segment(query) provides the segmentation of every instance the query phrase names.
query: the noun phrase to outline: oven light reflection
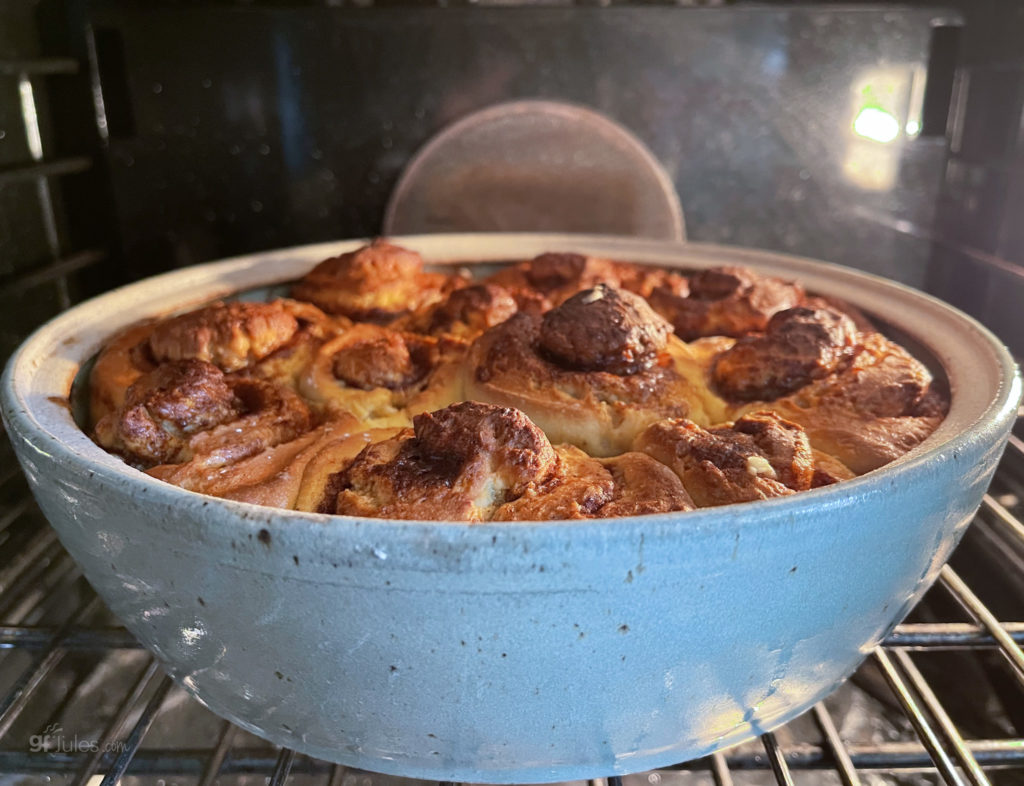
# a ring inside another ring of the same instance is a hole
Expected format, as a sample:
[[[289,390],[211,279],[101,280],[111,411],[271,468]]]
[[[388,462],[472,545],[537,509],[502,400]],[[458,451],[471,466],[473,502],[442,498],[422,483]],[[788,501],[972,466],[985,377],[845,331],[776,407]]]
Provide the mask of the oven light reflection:
[[[900,132],[900,124],[896,117],[882,109],[870,106],[862,108],[855,118],[853,125],[854,130],[859,136],[882,143],[889,143],[896,139]]]

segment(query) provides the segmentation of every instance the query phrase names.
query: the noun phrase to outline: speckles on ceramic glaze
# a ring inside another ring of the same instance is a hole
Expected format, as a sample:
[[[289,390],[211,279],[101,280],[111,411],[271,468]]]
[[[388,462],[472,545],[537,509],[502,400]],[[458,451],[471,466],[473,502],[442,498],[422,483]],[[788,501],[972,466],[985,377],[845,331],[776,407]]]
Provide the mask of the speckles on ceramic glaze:
[[[167,608],[160,606],[143,609],[140,614],[143,621],[152,621],[153,619],[167,616],[169,611]]]
[[[180,633],[182,645],[186,647],[193,647],[206,635],[206,631],[201,622],[196,621],[194,625],[187,627],[181,629]]]
[[[109,556],[114,557],[118,556],[123,551],[125,544],[125,539],[121,534],[109,531],[101,530],[95,534],[103,549]]]

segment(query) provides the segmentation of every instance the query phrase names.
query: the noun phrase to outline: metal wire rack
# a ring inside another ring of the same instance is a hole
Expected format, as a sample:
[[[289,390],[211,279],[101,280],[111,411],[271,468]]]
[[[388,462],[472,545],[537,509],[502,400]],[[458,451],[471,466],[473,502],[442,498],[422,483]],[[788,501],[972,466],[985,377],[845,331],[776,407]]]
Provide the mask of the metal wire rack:
[[[83,579],[36,509],[6,444],[0,490],[8,504],[0,522],[0,749],[0,772],[36,778],[63,776],[68,783],[112,786],[128,777],[162,785],[169,778],[199,786],[257,774],[283,785],[290,777],[341,785],[346,778],[379,778],[277,748],[215,718],[173,683],[125,630],[117,626]],[[1002,620],[956,570],[947,565],[929,596],[944,594],[960,612],[941,621],[902,623],[873,653],[852,682],[871,681],[871,672],[880,675],[901,715],[902,733],[867,743],[845,738],[837,721],[834,696],[785,728],[761,736],[759,748],[749,745],[626,780],[655,784],[674,777],[685,783],[780,783],[899,783],[995,784],[1024,782],[1024,740],[1016,723],[1004,723],[1002,734],[980,738],[961,727],[943,697],[959,676],[945,671],[942,679],[926,676],[928,659],[945,652],[987,661],[986,668],[1010,676],[995,698],[1002,709],[985,711],[994,718],[1024,711],[1024,620]],[[1001,570],[1018,571],[1024,551],[1024,441],[1013,435],[994,485],[968,534],[1000,550]],[[201,718],[185,726],[207,725],[206,745],[161,740],[163,715]],[[119,677],[87,714],[75,710],[76,703],[97,701],[95,683],[110,680]],[[621,786],[621,778],[609,777],[606,786]],[[978,687],[978,703],[992,702]],[[86,718],[76,729],[68,717]]]

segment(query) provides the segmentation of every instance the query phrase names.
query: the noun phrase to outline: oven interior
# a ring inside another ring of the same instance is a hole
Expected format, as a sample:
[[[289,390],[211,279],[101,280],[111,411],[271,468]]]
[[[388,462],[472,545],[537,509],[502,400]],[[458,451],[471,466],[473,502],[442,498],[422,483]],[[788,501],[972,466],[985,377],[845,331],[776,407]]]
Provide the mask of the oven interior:
[[[759,3],[476,2],[459,0],[151,3],[39,0],[0,3],[0,350],[5,358],[37,324],[90,295],[163,270],[238,253],[330,239],[426,229],[592,229],[586,220],[632,217],[616,231],[777,249],[867,269],[933,292],[984,321],[1019,355],[1024,349],[1024,175],[1024,7],[1014,2],[878,5]],[[607,780],[609,784],[1024,784],[1024,424],[1021,419],[980,513],[935,587],[848,683],[802,718],[749,744],[663,770]],[[336,784],[370,786],[402,780],[336,766],[274,747],[214,716],[175,684],[102,606],[35,507],[7,443],[0,444],[0,784]],[[554,194],[542,228],[521,195],[535,180],[552,189],[592,133],[586,166],[604,178],[600,196],[567,186]],[[525,122],[520,147],[487,133],[455,143],[439,168],[427,166],[428,141],[470,117],[481,123]],[[634,184],[636,149],[646,150],[672,192],[666,201]],[[439,209],[445,197],[468,189],[486,210]],[[680,222],[649,222],[653,205],[680,212]],[[545,116],[524,122],[523,101]]]

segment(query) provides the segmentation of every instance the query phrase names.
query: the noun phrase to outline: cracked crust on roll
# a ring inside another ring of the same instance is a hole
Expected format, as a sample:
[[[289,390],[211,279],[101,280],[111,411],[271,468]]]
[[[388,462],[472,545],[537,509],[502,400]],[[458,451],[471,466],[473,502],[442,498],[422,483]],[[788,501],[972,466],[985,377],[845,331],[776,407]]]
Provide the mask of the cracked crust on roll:
[[[856,326],[849,317],[831,310],[797,307],[773,314],[764,333],[740,338],[728,349],[717,356],[712,367],[712,379],[718,391],[727,398],[738,401],[769,400],[781,397],[834,372],[851,359],[859,348],[859,336]]]
[[[356,325],[318,348],[311,363],[299,378],[299,392],[318,409],[331,413],[350,413],[365,423],[367,428],[403,427],[409,425],[411,416],[420,412],[440,408],[461,398],[462,391],[458,365],[466,350],[465,342],[398,331],[367,323]]]
[[[118,335],[99,353],[90,376],[90,413],[93,424],[123,406],[128,388],[142,376],[166,362],[196,360],[211,364],[226,372],[245,371],[260,378],[294,387],[296,373],[308,364],[314,349],[328,336],[342,327],[311,304],[282,299],[266,303],[238,301],[228,302],[219,301],[183,314],[133,325]]]
[[[756,412],[739,418],[736,422],[705,429],[686,419],[662,421],[649,427],[635,440],[634,449],[646,454],[673,469],[698,507],[715,506],[785,496],[839,479],[844,469],[834,458],[821,457],[821,468],[803,429],[771,412]]]
[[[617,287],[621,285],[625,265],[608,260],[572,253],[557,253],[549,252],[498,271],[486,279],[485,283],[498,284],[516,293],[532,292],[535,297],[540,296],[545,303],[544,309],[557,306],[580,291],[604,284]]]
[[[217,301],[205,307],[163,320],[155,325],[148,342],[151,355],[157,363],[195,359],[213,364],[225,372],[239,371],[265,358],[288,343],[300,329],[299,321],[283,301],[277,300],[269,303]]]
[[[800,304],[804,298],[804,290],[798,284],[760,275],[744,267],[718,267],[690,274],[687,294],[680,294],[666,286],[656,287],[647,297],[653,308],[673,325],[677,336],[686,341],[709,336],[726,336],[738,338],[753,332],[763,332],[773,314]]]
[[[446,519],[462,521],[579,519],[621,515],[610,511],[651,512],[691,509],[692,504],[678,480],[671,472],[664,472],[646,457],[633,454],[602,462],[571,446],[553,447],[542,432],[520,411],[465,401],[439,411],[416,416],[413,429],[404,429],[392,438],[368,446],[327,485],[319,511],[343,514],[404,519]]]
[[[769,409],[802,426],[815,448],[834,457],[859,475],[878,468],[910,451],[930,435],[944,418],[949,399],[934,383],[928,370],[900,346],[878,334],[861,335],[861,347],[851,360],[835,373],[813,382],[782,398],[750,404],[747,409]]]
[[[423,271],[424,264],[420,254],[389,243],[381,238],[354,251],[324,260],[293,286],[292,297],[308,301],[330,314],[344,316],[354,321],[387,324],[402,316],[442,299],[450,292],[467,282],[462,276]]]
[[[226,375],[214,365],[200,360],[191,359],[164,363],[141,377],[128,389],[123,406],[103,417],[95,426],[94,438],[101,446],[124,457],[129,463],[144,468],[162,464],[182,463],[200,457],[211,466],[223,466],[293,438],[313,427],[313,418],[305,402],[288,388],[257,379]]]
[[[470,341],[489,328],[508,319],[520,309],[520,302],[529,302],[529,293],[524,291],[517,293],[498,284],[477,283],[454,291],[443,300],[411,314],[395,322],[391,327],[397,330],[439,337],[445,336]],[[539,296],[534,296],[533,308],[528,310],[540,311],[543,307]]]
[[[571,443],[596,456],[613,456],[628,450],[636,434],[652,422],[667,417],[689,417],[706,424],[718,419],[717,397],[704,395],[706,367],[695,360],[688,347],[671,335],[667,325],[637,295],[605,287],[579,292],[564,304],[542,316],[519,314],[483,334],[472,344],[463,371],[466,398],[523,410],[556,443]]]

